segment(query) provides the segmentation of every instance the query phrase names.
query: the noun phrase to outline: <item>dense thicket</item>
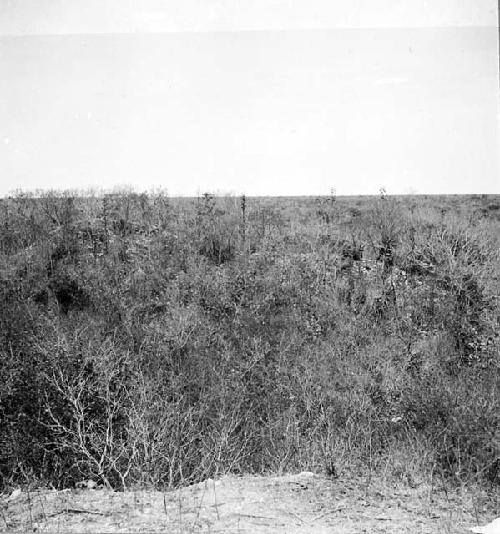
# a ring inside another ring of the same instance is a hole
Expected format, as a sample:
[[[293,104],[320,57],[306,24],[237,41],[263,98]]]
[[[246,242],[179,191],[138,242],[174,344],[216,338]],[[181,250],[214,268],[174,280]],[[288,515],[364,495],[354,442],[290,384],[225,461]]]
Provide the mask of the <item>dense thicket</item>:
[[[348,466],[378,470],[411,481],[436,473],[462,480],[472,477],[498,484],[500,477],[499,286],[500,201],[493,197],[265,199],[226,198],[170,199],[164,194],[140,195],[125,192],[97,197],[54,193],[35,196],[20,194],[0,202],[0,486],[36,480],[60,487],[88,477],[118,489],[135,485],[169,487],[226,472],[274,472],[297,469],[320,470],[331,474]]]

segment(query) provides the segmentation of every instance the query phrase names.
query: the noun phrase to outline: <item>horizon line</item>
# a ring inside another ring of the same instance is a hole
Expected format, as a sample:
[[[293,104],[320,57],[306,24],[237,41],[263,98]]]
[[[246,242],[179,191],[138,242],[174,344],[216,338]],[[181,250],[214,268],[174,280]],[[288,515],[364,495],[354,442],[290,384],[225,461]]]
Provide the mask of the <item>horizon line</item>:
[[[372,193],[346,194],[331,193],[311,194],[269,194],[265,195],[259,194],[255,195],[243,193],[225,192],[214,192],[208,191],[195,195],[169,194],[167,189],[162,189],[146,191],[127,190],[127,189],[112,191],[97,191],[91,188],[81,190],[73,189],[18,190],[10,194],[0,195],[0,200],[4,200],[15,199],[16,197],[27,196],[31,198],[37,199],[52,195],[57,197],[65,195],[80,198],[86,198],[92,196],[98,198],[108,196],[144,195],[151,196],[163,194],[168,197],[174,199],[198,199],[208,194],[216,198],[240,198],[244,196],[247,198],[329,198],[378,197],[434,197],[449,196],[458,197],[481,196],[500,196],[500,191],[495,193],[474,192],[462,193],[447,193],[443,192],[437,193],[414,192],[410,193]]]

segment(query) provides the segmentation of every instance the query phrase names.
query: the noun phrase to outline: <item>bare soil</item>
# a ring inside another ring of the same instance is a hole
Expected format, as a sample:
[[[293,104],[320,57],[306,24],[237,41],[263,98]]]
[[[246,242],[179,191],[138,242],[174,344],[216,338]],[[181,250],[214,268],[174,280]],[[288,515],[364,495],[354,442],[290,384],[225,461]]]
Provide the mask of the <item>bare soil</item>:
[[[102,489],[17,491],[1,499],[0,531],[75,532],[153,532],[176,533],[220,532],[235,533],[335,533],[339,534],[360,533],[465,533],[469,527],[486,523],[498,514],[500,506],[496,495],[482,490],[467,488],[446,491],[424,485],[415,488],[362,478],[332,479],[307,473],[295,475],[264,477],[241,477],[229,476],[166,492],[148,491],[114,492]]]

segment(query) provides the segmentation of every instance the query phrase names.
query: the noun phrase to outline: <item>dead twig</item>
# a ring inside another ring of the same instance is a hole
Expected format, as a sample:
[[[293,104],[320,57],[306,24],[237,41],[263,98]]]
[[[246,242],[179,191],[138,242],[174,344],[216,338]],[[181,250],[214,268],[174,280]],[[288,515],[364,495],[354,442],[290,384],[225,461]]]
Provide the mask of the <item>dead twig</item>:
[[[213,482],[214,501],[215,504],[214,504],[217,516],[217,519],[220,520],[220,517],[217,502],[216,492],[216,488],[215,479]]]
[[[8,523],[2,506],[0,509],[0,512],[2,516],[2,518],[5,524],[5,526],[8,530],[9,526],[9,523]]]
[[[291,511],[284,509],[280,509],[280,511],[281,511],[290,515],[291,515],[296,518],[302,523],[304,524],[308,522],[303,519],[297,514]]]
[[[55,512],[47,516],[48,517],[53,517],[64,513],[85,514],[99,515],[103,516],[106,514],[103,512],[92,510],[73,508],[66,508],[66,509]]]
[[[244,517],[256,519],[276,520],[278,519],[277,517],[261,516],[257,515],[240,513],[236,513],[236,515],[240,517]]]
[[[312,523],[328,515],[333,513],[342,511],[342,508],[338,508],[334,509],[328,510],[322,513],[311,520],[310,519],[309,523]]]

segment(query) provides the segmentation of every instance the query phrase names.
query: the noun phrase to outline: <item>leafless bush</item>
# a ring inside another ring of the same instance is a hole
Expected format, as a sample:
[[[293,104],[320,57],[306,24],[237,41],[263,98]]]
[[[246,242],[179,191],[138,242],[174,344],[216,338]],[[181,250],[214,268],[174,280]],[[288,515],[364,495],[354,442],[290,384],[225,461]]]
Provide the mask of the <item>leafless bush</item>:
[[[139,486],[174,487],[226,472],[260,472],[312,469],[331,474],[353,467],[412,481],[439,474],[461,482],[470,477],[497,484],[499,469],[498,433],[499,265],[498,222],[492,217],[473,224],[447,200],[412,199],[410,205],[394,197],[354,201],[341,199],[244,200],[220,199],[207,195],[198,200],[170,199],[163,195],[144,196],[125,191],[106,196],[47,195],[40,199],[24,194],[5,202],[0,210],[0,299],[5,313],[0,316],[0,419],[0,470],[3,486],[22,479],[23,474],[61,486],[90,478],[117,489]]]

